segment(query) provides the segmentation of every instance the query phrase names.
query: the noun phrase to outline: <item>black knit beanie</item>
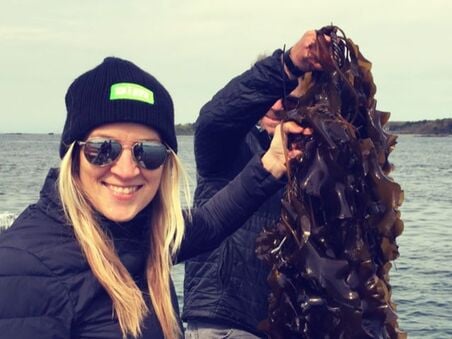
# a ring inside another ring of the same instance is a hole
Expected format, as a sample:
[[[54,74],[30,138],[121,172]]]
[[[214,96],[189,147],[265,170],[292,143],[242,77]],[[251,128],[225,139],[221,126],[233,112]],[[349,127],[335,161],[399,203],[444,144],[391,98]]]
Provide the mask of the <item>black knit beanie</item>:
[[[91,130],[103,124],[119,122],[131,122],[146,125],[158,131],[163,142],[177,152],[177,142],[175,132],[173,102],[167,90],[151,75],[128,61],[113,57],[106,57],[102,63],[93,69],[83,74],[73,81],[66,94],[67,117],[62,134],[60,148],[60,158],[64,156],[72,142],[85,139]]]

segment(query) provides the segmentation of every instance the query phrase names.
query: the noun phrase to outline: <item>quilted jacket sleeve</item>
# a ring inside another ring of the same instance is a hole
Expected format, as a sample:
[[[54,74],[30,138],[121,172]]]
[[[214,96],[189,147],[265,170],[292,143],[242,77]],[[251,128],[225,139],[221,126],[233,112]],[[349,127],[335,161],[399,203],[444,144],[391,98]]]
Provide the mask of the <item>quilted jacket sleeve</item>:
[[[259,155],[256,155],[238,176],[203,205],[192,210],[192,220],[186,219],[186,233],[177,259],[178,263],[204,252],[215,248],[228,236],[237,230],[238,226],[242,225],[268,197],[272,195],[285,184],[284,179],[280,180],[275,179],[272,175],[263,168]]]
[[[222,170],[235,156],[246,135],[250,130],[270,108],[274,102],[283,96],[283,83],[285,83],[286,93],[290,93],[297,85],[297,81],[289,80],[282,70],[281,57],[283,51],[277,50],[271,56],[259,61],[247,71],[231,80],[226,86],[216,93],[214,97],[202,107],[200,114],[196,122],[196,127],[194,143],[195,147],[195,154],[198,172],[202,176],[214,175]]]
[[[70,338],[70,327],[72,316],[72,308],[68,297],[68,293],[63,284],[54,276],[50,270],[33,255],[24,250],[11,247],[0,247],[0,338],[31,339]]]

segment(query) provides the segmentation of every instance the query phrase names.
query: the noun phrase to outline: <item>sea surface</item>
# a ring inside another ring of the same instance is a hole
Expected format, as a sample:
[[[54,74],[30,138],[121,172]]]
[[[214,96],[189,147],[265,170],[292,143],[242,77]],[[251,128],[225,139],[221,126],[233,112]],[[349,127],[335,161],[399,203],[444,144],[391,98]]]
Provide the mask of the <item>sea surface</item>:
[[[422,137],[410,135],[400,135],[395,151],[390,155],[390,161],[396,166],[392,176],[402,187],[405,193],[405,200],[401,208],[402,218],[405,224],[405,230],[398,240],[400,256],[395,262],[390,275],[393,288],[393,299],[398,306],[399,326],[408,333],[409,338],[452,338],[452,146],[452,137]],[[0,134],[0,227],[8,227],[17,216],[27,205],[36,201],[49,167],[58,165],[59,160],[58,153],[59,135],[33,134]],[[191,180],[192,193],[194,191],[195,171],[193,152],[193,140],[191,136],[179,136],[179,153]],[[180,303],[182,302],[183,265],[176,265],[173,271],[173,275]]]

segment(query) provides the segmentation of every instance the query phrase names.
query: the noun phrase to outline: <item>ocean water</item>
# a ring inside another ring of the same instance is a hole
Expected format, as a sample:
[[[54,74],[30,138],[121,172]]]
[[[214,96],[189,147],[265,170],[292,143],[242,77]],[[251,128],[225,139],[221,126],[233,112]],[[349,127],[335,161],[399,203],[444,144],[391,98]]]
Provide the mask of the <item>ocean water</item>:
[[[395,262],[390,275],[393,288],[393,299],[398,306],[399,326],[408,333],[409,338],[452,338],[452,165],[452,137],[423,137],[403,135],[398,138],[398,145],[389,158],[396,168],[392,175],[405,191],[405,200],[401,208],[402,218],[405,224],[404,232],[398,239],[400,257]],[[16,135],[10,134],[0,134],[0,228],[9,226],[17,215],[29,204],[36,201],[49,167],[58,165],[59,160],[58,153],[59,135],[33,134]],[[194,190],[195,170],[193,155],[193,140],[191,136],[179,136],[179,153],[191,180],[192,191]],[[182,301],[183,265],[177,265],[172,272],[180,302]]]

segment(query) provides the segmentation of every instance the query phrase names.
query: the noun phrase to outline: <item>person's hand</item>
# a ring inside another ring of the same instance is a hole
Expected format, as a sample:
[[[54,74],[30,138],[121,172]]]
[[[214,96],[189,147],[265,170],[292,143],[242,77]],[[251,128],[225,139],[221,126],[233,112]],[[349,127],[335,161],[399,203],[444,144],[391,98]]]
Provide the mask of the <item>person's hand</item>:
[[[276,178],[281,178],[287,171],[287,163],[292,159],[301,157],[303,153],[302,150],[292,147],[288,147],[287,142],[289,134],[295,134],[312,135],[312,130],[309,128],[305,128],[292,121],[288,121],[278,125],[275,129],[275,133],[269,148],[262,158],[262,162],[265,169],[269,172]]]
[[[310,30],[305,33],[290,49],[290,58],[295,66],[302,71],[307,72],[318,70],[322,70],[321,58],[324,58],[321,54],[322,49],[320,48],[318,39],[317,34],[315,30]],[[324,38],[327,43],[332,39],[325,35]],[[286,68],[286,71],[290,77],[290,73]]]

